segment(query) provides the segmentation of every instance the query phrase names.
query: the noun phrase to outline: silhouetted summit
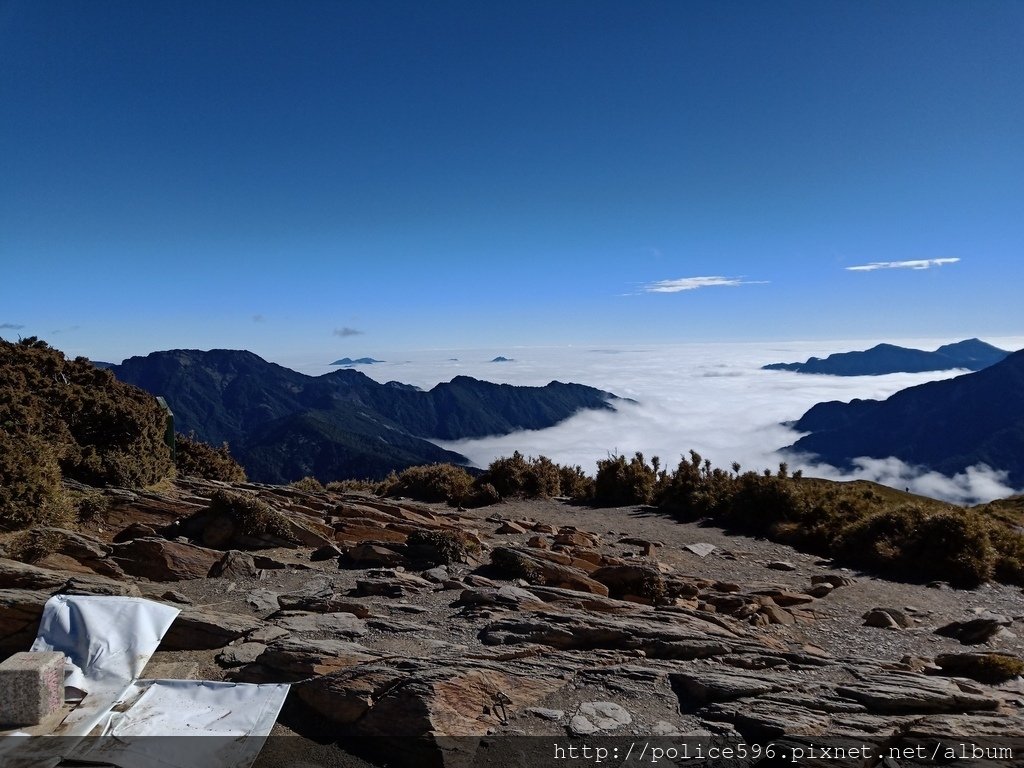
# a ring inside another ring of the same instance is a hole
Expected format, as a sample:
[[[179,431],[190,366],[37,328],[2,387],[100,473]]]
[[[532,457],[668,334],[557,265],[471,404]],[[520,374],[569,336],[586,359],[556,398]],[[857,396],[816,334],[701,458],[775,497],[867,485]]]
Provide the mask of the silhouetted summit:
[[[812,357],[803,363],[775,363],[763,366],[764,370],[788,370],[802,373],[844,376],[879,375],[903,372],[910,373],[962,369],[977,371],[1003,360],[1009,353],[980,340],[974,338],[941,346],[932,352],[888,344],[879,344],[867,350],[833,354],[824,359]]]

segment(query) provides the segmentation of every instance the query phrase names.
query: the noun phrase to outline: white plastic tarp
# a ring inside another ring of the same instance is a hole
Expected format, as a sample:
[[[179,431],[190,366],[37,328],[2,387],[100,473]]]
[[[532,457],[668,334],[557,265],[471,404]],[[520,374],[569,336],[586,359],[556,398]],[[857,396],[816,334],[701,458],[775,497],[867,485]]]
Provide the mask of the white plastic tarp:
[[[124,768],[193,768],[210,765],[220,768],[250,766],[255,760],[280,711],[290,687],[286,684],[261,685],[179,680],[138,680],[139,676],[180,610],[142,598],[62,595],[51,598],[46,604],[33,651],[60,651],[66,655],[66,699],[79,702],[57,730],[61,738],[17,739],[30,754],[37,749],[54,754],[53,741],[59,741],[58,751],[62,757]],[[61,756],[33,765],[58,765]],[[9,758],[10,739],[0,750]],[[167,739],[186,736],[215,738]]]
[[[85,736],[109,715],[110,709],[140,675],[165,634],[179,613],[179,609],[161,603],[133,597],[57,595],[49,599],[45,606],[37,636],[30,651],[58,651],[65,654],[65,699],[81,701],[62,723],[61,735]]]

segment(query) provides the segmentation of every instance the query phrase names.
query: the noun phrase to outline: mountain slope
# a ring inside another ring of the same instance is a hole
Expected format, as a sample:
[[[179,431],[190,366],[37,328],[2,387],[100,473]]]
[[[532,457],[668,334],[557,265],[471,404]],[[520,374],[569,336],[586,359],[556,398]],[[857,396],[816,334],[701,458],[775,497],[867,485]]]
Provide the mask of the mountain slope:
[[[544,387],[522,387],[484,382],[463,375],[425,392],[393,381],[383,385],[349,367],[318,376],[308,376],[266,361],[251,352],[231,350],[172,350],[129,359],[111,369],[119,379],[165,397],[175,414],[177,429],[214,444],[226,441],[254,481],[283,482],[310,474],[327,480],[351,476],[382,476],[391,470],[434,461],[466,462],[463,456],[439,448],[428,439],[453,440],[550,427],[584,408],[610,408],[615,396],[587,386],[553,382]]]
[[[1009,353],[975,338],[942,346],[932,352],[886,344],[880,344],[867,350],[833,354],[824,359],[812,357],[803,363],[776,363],[763,366],[763,370],[788,370],[802,373],[844,376],[879,375],[901,372],[910,373],[962,369],[978,371],[1003,360]]]
[[[928,383],[900,391],[884,401],[855,400],[850,403],[829,402],[816,405],[793,425],[796,430],[812,432],[798,441],[789,449],[816,455],[834,466],[848,467],[853,459],[862,456],[881,458],[893,456],[909,463],[926,466],[949,475],[979,463],[1008,472],[1011,485],[1024,485],[1024,351],[1009,354],[1003,361],[981,371],[946,380]]]

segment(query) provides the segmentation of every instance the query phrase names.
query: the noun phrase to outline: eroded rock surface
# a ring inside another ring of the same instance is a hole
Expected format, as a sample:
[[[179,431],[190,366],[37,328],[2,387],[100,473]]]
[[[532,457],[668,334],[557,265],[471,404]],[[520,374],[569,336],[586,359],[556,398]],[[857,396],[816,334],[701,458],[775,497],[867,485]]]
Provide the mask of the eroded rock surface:
[[[118,544],[94,532],[54,536],[64,543],[39,566],[0,558],[0,649],[7,653],[28,649],[45,600],[54,593],[141,594],[183,608],[161,646],[160,663],[188,667],[206,679],[294,683],[282,728],[301,734],[324,725],[343,749],[364,750],[370,760],[397,766],[461,764],[470,742],[446,743],[445,738],[539,733],[583,738],[698,735],[736,740],[846,738],[870,743],[911,744],[932,739],[1024,738],[1024,682],[1011,674],[1024,646],[1017,633],[1024,608],[1012,587],[988,587],[971,595],[893,584],[841,571],[778,544],[736,537],[631,510],[585,510],[549,501],[468,512],[379,500],[369,496],[241,484],[235,489],[255,495],[292,521],[287,548],[218,531],[218,522],[203,512],[218,484],[182,478],[166,493],[109,491],[119,518],[106,526]],[[457,531],[467,548],[456,557],[423,542],[442,531]],[[261,548],[257,554],[238,551],[239,544]]]

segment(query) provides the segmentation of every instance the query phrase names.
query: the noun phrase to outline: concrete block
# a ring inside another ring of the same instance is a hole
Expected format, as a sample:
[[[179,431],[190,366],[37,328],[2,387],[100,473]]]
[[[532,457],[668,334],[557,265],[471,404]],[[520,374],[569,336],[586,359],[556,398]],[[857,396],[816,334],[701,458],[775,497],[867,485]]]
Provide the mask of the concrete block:
[[[0,664],[0,725],[13,726],[25,726],[36,725],[55,712],[62,708],[64,700],[64,654],[59,652],[18,652]]]

